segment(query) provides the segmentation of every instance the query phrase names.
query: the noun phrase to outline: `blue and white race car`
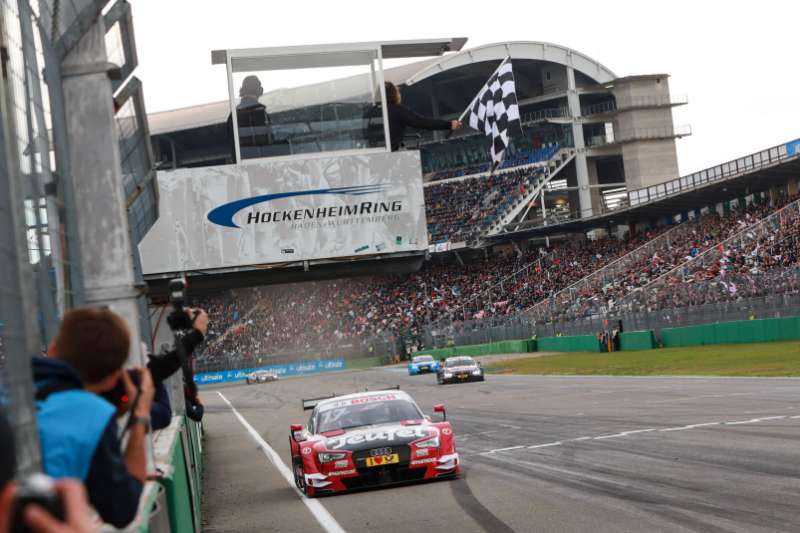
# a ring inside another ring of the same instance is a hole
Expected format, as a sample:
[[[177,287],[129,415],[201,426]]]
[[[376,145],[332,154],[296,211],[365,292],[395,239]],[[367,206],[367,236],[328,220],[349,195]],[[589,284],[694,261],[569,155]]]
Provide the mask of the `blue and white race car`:
[[[434,359],[431,355],[420,355],[412,358],[411,362],[408,365],[408,373],[410,376],[427,373],[436,373],[439,369],[439,362]]]

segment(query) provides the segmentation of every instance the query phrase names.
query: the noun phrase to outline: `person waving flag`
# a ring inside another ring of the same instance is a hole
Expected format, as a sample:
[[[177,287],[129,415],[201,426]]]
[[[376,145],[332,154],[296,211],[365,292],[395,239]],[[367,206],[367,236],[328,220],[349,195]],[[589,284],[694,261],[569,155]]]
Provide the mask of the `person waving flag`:
[[[501,165],[509,142],[509,132],[511,127],[518,127],[522,131],[511,61],[509,56],[505,58],[494,72],[458,120],[463,120],[468,114],[468,123],[471,128],[483,133],[491,139],[492,172]]]

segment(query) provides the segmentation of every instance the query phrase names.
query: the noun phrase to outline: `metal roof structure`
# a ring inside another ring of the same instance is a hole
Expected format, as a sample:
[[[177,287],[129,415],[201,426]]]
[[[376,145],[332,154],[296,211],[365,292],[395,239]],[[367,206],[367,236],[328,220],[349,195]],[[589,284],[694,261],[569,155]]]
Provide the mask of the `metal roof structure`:
[[[597,61],[577,51],[556,44],[530,41],[489,44],[461,51],[465,38],[414,41],[388,41],[380,43],[347,43],[343,45],[319,45],[294,47],[254,49],[253,54],[269,55],[270,50],[277,51],[297,50],[298,54],[317,51],[330,46],[354,48],[381,45],[384,59],[415,57],[435,55],[439,56],[395,67],[384,69],[384,79],[398,85],[410,86],[431,77],[472,64],[501,60],[511,54],[512,59],[540,61],[569,66],[599,84],[609,83],[618,77],[612,71]],[[224,123],[230,111],[229,101],[216,102],[149,114],[150,135],[158,135]],[[286,99],[284,91],[301,91],[314,95],[316,84],[302,87],[273,91],[262,96],[261,101],[268,107],[274,102]],[[363,91],[365,74],[336,81],[338,86],[351,85],[354,91]],[[216,64],[225,63],[226,50],[212,52],[212,62]],[[273,69],[281,66],[267,61],[261,56],[262,67]],[[456,51],[452,54],[441,55],[448,51]],[[311,101],[308,96],[304,101]]]

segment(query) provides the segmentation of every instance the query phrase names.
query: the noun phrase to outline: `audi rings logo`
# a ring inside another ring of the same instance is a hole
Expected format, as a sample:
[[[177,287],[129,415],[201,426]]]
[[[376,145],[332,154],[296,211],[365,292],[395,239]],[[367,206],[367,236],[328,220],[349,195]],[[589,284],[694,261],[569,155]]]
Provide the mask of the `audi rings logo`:
[[[392,448],[388,447],[383,447],[385,448],[378,448],[370,450],[370,456],[374,457],[379,456],[388,455],[392,453]]]

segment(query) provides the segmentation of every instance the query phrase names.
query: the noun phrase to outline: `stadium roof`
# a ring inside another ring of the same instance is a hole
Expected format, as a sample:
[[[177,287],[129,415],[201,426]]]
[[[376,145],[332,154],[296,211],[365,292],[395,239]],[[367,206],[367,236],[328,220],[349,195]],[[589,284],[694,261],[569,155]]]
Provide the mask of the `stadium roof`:
[[[501,60],[510,55],[514,59],[545,61],[570,66],[600,84],[608,83],[616,79],[616,75],[599,62],[577,51],[552,43],[524,41],[520,42],[497,43],[480,46],[444,56],[418,61],[384,70],[385,79],[397,85],[410,85],[444,72],[474,63]],[[151,136],[224,123],[229,113],[229,102],[225,100],[211,103],[150,114],[148,118]],[[268,107],[275,101],[286,101],[284,91],[304,91],[310,95],[294,99],[311,103],[311,95],[316,93],[313,85],[291,89],[280,89],[263,95],[261,99]],[[384,46],[396,46],[397,50],[393,57],[407,57],[415,51],[429,53],[437,51],[430,47],[421,46],[415,41],[384,42]],[[363,92],[365,74],[342,79],[336,84],[341,88],[352,85],[353,95]],[[464,42],[458,42],[449,49],[456,49]]]

